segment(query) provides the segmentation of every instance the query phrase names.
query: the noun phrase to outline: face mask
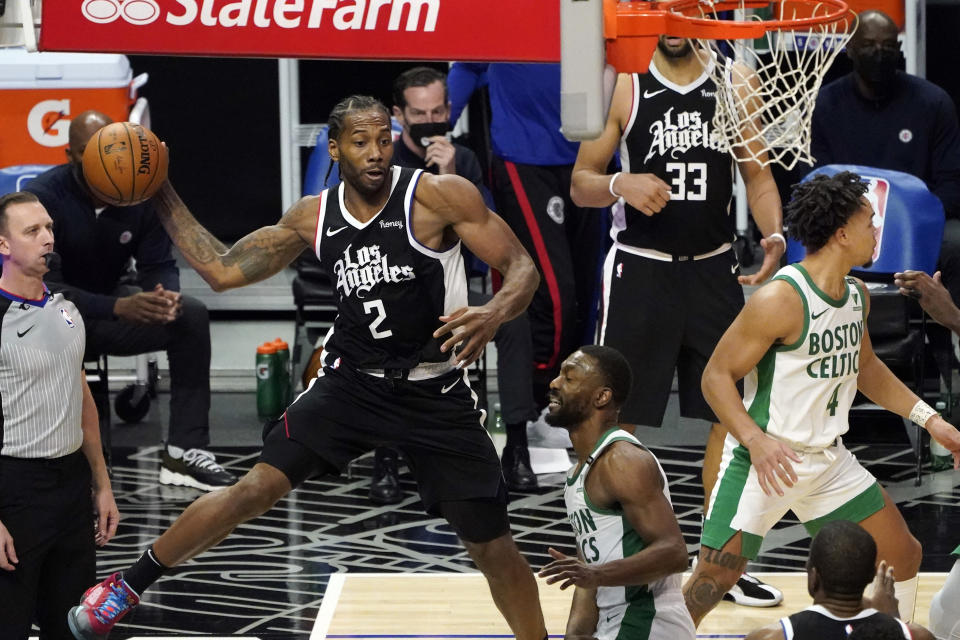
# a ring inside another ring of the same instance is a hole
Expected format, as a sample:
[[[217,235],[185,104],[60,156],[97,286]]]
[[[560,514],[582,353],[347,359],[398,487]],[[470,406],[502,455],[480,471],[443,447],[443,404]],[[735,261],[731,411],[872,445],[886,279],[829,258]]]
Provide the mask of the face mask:
[[[449,123],[445,122],[432,122],[428,123],[411,124],[409,127],[409,134],[414,143],[422,148],[426,148],[430,143],[428,139],[432,137],[445,135],[450,130]]]
[[[880,49],[873,49],[869,53],[861,52],[851,58],[855,70],[860,76],[871,88],[880,93],[885,93],[889,89],[898,68],[903,58],[902,54],[899,50],[895,51]]]

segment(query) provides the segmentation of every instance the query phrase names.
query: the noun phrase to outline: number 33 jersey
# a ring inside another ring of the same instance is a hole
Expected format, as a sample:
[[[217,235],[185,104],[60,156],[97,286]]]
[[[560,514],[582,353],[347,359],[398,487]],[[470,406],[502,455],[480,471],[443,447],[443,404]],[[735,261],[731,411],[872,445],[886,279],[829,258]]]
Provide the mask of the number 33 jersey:
[[[666,182],[671,190],[671,198],[661,211],[650,217],[626,203],[623,219],[615,218],[612,234],[618,243],[678,255],[697,255],[709,252],[732,240],[734,235],[734,221],[730,214],[734,164],[726,145],[713,130],[712,121],[715,110],[716,88],[707,70],[689,85],[680,86],[665,78],[652,62],[647,74],[631,74],[632,99],[628,122],[621,136],[620,154],[623,173],[651,173]]]
[[[451,355],[440,353],[441,339],[432,338],[432,333],[442,324],[438,318],[467,305],[467,285],[459,241],[439,252],[420,244],[414,236],[412,227],[414,194],[422,171],[392,166],[387,178],[392,181],[390,195],[382,210],[363,224],[346,209],[343,183],[321,192],[314,249],[323,269],[331,279],[337,302],[337,317],[324,345],[327,353],[357,369],[413,368],[421,363],[449,361]]]

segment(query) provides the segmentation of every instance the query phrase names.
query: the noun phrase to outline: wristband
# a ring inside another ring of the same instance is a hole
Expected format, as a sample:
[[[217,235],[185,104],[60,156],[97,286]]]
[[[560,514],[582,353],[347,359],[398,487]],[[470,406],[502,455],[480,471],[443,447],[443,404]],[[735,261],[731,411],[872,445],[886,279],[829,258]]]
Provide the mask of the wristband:
[[[619,200],[622,196],[618,194],[614,190],[614,183],[616,179],[620,176],[622,172],[617,172],[611,176],[608,187],[610,194]]]
[[[911,410],[909,415],[909,419],[920,427],[925,427],[927,421],[934,415],[940,415],[940,413],[935,410],[922,400],[918,400],[918,401]]]
[[[780,233],[773,233],[768,236],[767,235],[767,239],[771,239],[776,238],[780,240],[783,244],[785,248],[787,244],[787,243],[786,239],[784,235]]]

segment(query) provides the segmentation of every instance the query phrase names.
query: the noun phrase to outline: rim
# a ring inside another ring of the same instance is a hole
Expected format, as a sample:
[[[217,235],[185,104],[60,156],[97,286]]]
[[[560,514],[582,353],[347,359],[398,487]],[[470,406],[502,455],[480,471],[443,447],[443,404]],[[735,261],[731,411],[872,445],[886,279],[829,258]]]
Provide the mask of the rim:
[[[788,31],[821,26],[857,18],[844,0],[744,0],[716,0],[709,9],[714,12],[767,7],[771,5],[782,5],[787,2],[801,6],[826,8],[827,13],[802,18],[770,20],[732,20],[691,16],[684,13],[699,10],[702,0],[663,0],[658,2],[621,2],[617,4],[617,15],[625,17],[661,16],[671,23],[694,27],[707,39],[721,36],[729,38],[754,38],[757,30],[767,31],[776,30]]]

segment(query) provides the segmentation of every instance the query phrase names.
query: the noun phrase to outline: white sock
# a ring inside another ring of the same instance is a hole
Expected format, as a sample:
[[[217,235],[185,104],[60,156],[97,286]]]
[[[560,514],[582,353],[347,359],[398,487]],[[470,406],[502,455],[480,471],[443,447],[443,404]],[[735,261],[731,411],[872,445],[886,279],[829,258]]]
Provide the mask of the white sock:
[[[919,576],[915,576],[907,580],[895,582],[894,586],[895,590],[895,595],[899,602],[900,619],[907,623],[912,622],[916,603]]]
[[[177,447],[173,445],[167,444],[166,446],[168,454],[175,459],[180,459],[184,453],[184,449]]]
[[[960,559],[954,564],[946,579],[944,587],[932,598],[929,617],[930,623],[929,627],[938,639],[944,639],[955,640],[960,639]]]

